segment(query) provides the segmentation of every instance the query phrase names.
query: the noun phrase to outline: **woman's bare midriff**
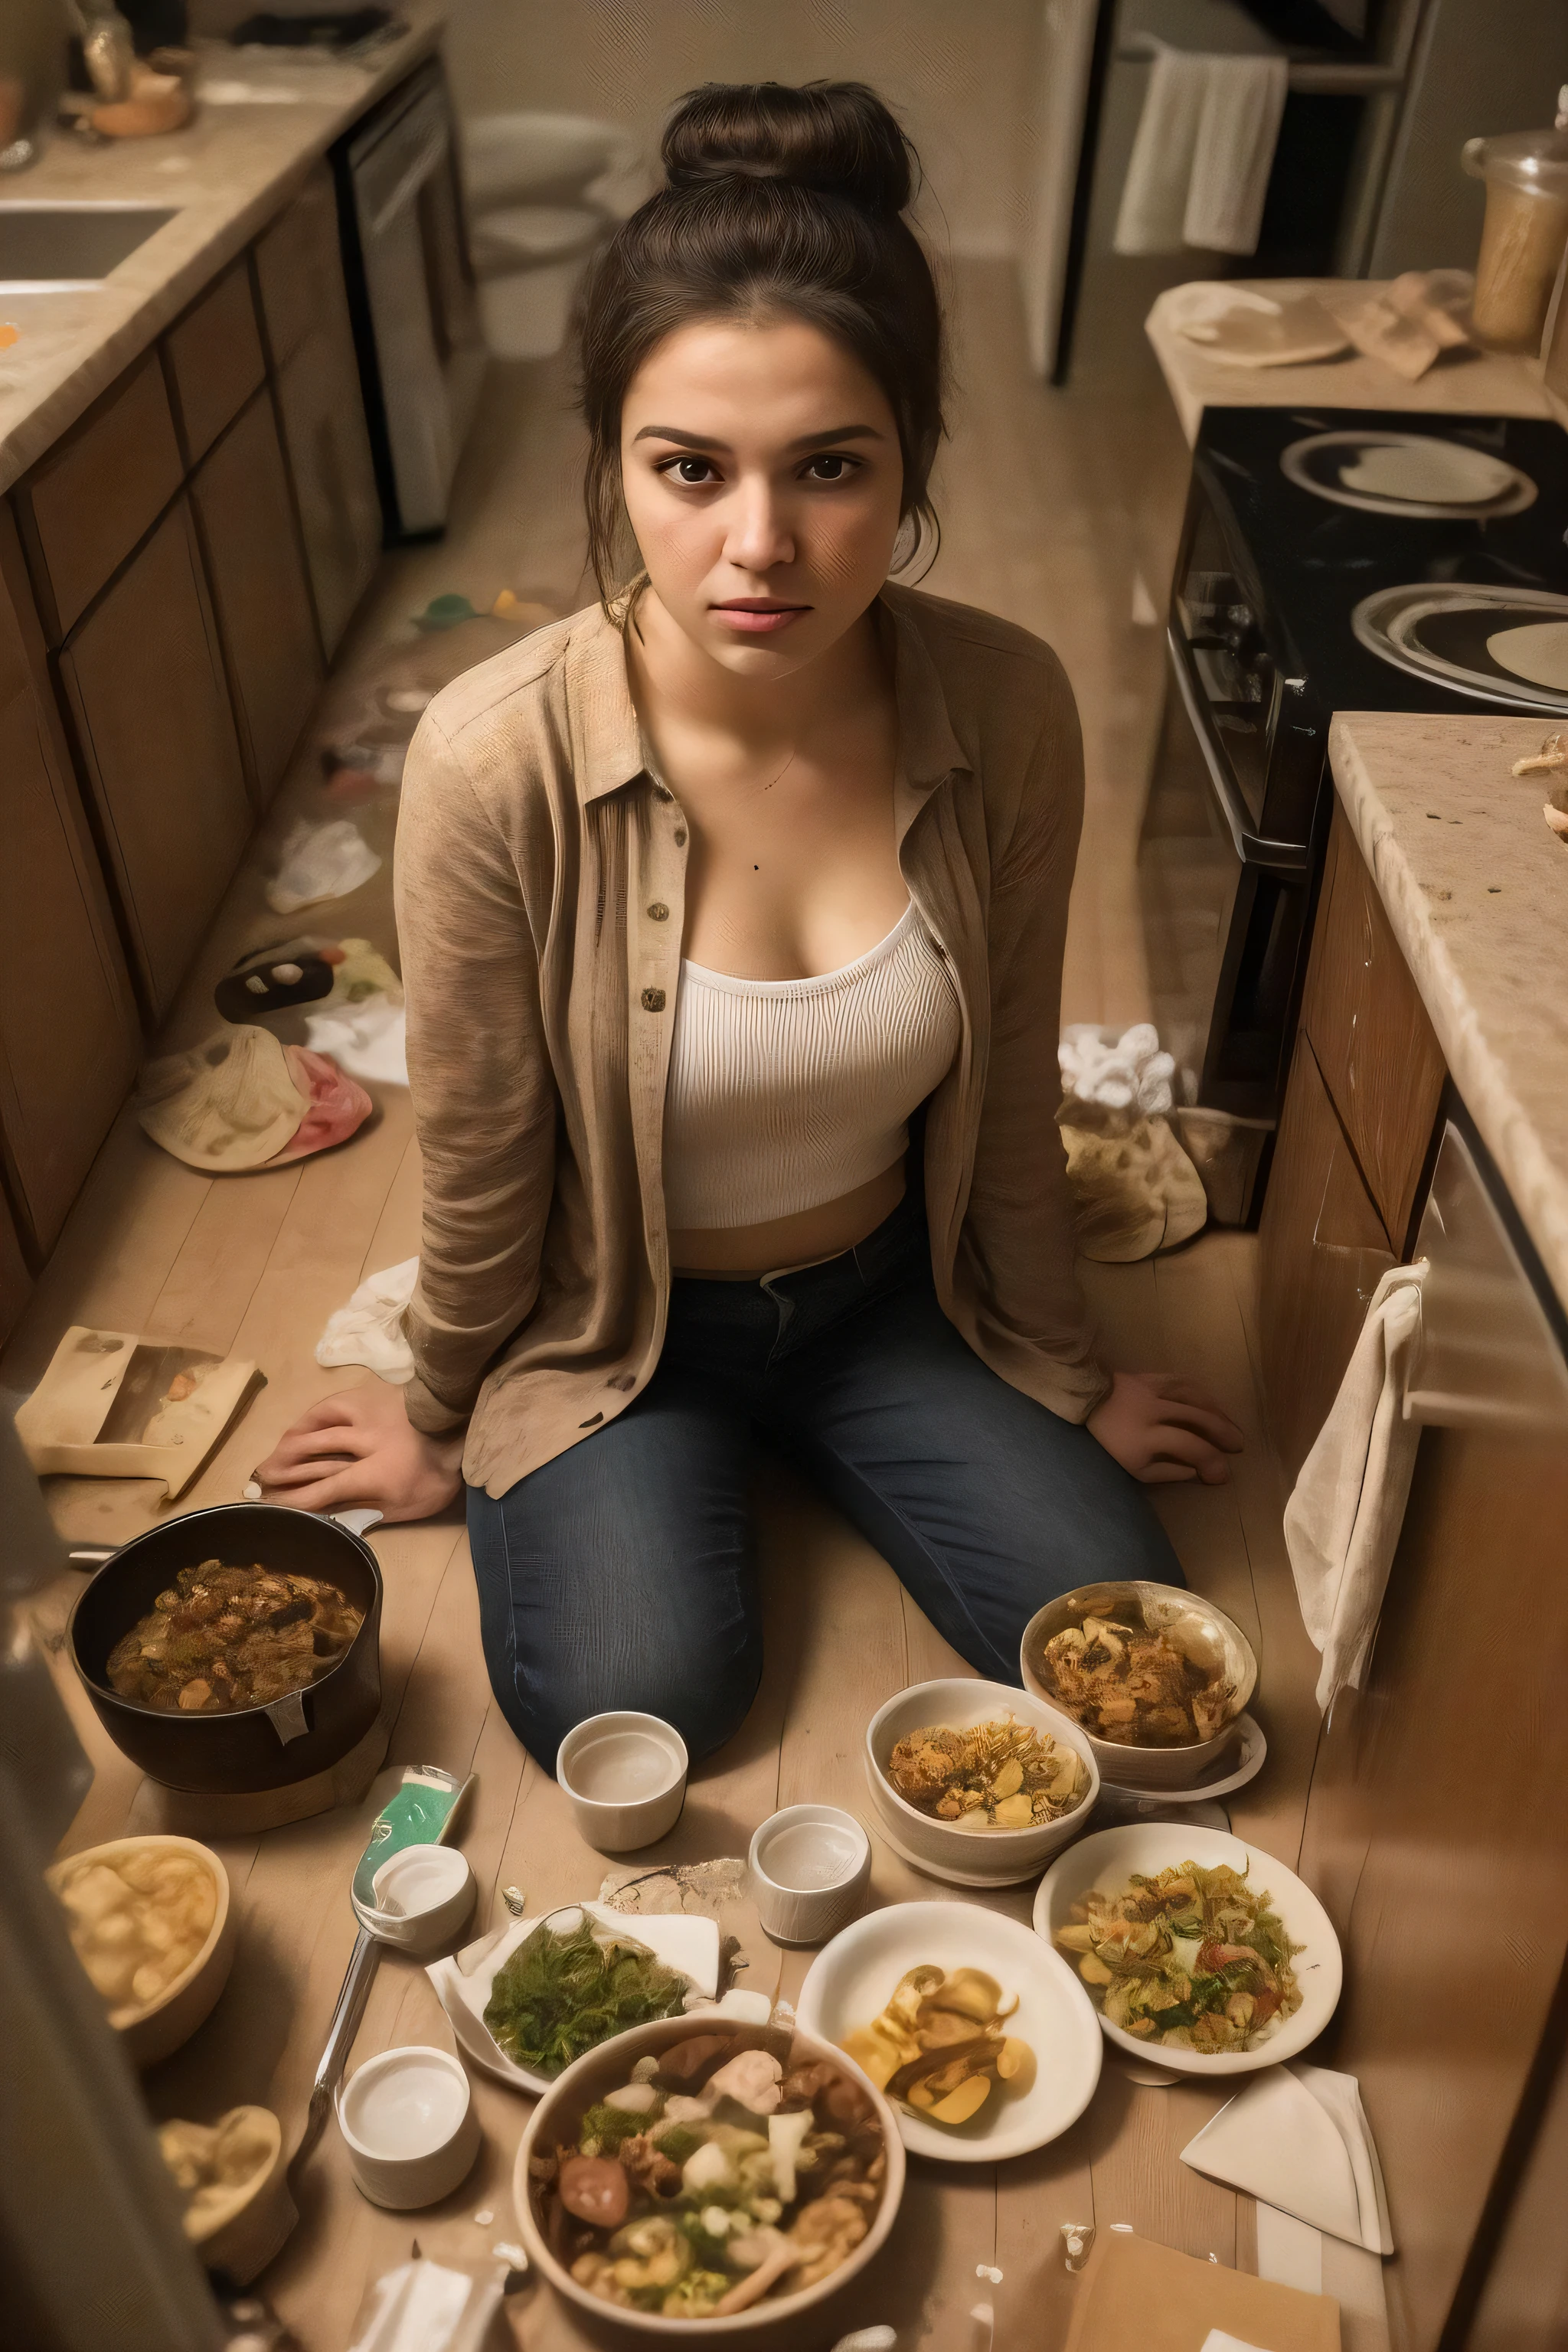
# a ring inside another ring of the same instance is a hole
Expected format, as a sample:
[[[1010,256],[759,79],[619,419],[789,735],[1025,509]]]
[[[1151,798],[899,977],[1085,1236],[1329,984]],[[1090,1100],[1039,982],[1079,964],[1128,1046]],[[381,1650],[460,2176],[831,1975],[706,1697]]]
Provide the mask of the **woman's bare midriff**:
[[[904,1160],[900,1158],[871,1181],[836,1200],[784,1218],[744,1227],[671,1231],[668,1237],[672,1273],[718,1279],[755,1280],[767,1274],[800,1268],[844,1253],[866,1239],[898,1206],[905,1192]]]

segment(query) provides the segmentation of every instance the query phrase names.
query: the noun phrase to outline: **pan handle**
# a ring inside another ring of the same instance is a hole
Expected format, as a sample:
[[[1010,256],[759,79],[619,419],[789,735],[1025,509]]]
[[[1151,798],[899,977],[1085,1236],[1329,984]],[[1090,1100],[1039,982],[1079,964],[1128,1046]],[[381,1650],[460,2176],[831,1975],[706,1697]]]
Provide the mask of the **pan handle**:
[[[101,1567],[115,1557],[114,1548],[73,1548],[68,1554],[68,1559],[70,1565],[85,1569]]]

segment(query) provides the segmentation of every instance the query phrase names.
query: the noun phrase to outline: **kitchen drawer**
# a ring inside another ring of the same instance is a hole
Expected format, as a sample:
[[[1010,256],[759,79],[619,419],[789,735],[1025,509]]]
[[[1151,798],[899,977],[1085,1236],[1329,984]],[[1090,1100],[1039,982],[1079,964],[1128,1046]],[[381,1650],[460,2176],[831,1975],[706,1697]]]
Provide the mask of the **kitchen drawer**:
[[[1285,1479],[1292,1482],[1333,1402],[1377,1284],[1397,1257],[1354,1160],[1307,1036],[1299,1034],[1259,1232],[1264,1386],[1269,1426]]]
[[[60,643],[96,595],[174,496],[183,479],[184,467],[158,352],[153,349],[134,363],[58,443],[18,487],[17,508],[34,577],[39,612],[51,644]]]
[[[265,362],[247,259],[243,257],[211,286],[163,338],[163,352],[174,415],[187,466],[196,465],[264,379]]]
[[[318,164],[297,194],[258,241],[254,250],[262,314],[272,366],[280,371],[316,326],[348,318],[339,237],[337,201],[330,166]]]
[[[1302,1021],[1324,1079],[1394,1250],[1402,1251],[1436,1121],[1445,1071],[1443,1054],[1342,808],[1336,802],[1328,860],[1305,992]]]

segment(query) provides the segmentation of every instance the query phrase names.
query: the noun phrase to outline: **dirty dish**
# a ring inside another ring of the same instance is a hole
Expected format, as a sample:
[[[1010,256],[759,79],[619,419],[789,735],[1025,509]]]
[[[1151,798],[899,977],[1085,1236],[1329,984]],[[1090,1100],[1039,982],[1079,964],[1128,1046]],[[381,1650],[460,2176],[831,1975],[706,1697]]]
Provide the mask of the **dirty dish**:
[[[602,1853],[617,1853],[651,1844],[673,1828],[683,1807],[689,1762],[685,1743],[674,1727],[651,1715],[632,1711],[611,1711],[585,1719],[566,1735],[558,1750],[556,1776],[570,1802],[579,1830],[587,1843]]]
[[[48,1868],[47,1881],[65,1910],[71,1942],[133,2064],[151,2066],[180,2047],[206,2018],[222,1992],[232,1966],[237,1927],[226,1871],[219,1856],[195,1841],[165,1834],[124,1838],[85,1850]]]
[[[830,1806],[803,1803],[783,1809],[764,1822],[752,1839],[749,1858],[753,1896],[763,1930],[775,1944],[794,1948],[821,1944],[846,1926],[861,1905],[870,1875],[870,1845],[862,1826],[852,1815]]]
[[[371,2201],[392,2210],[411,2210],[438,2201],[461,2184],[478,2156],[481,2137],[467,2075],[458,2059],[435,2047],[415,2045],[385,2051],[363,2063],[337,2094],[338,2118],[357,2186]]]
[[[1034,1876],[1085,1824],[1099,1793],[1100,1773],[1088,1736],[1060,1710],[1029,1692],[973,1678],[954,1678],[914,1685],[888,1701],[872,1719],[866,1735],[866,1772],[878,1827],[902,1857],[932,1876],[977,1888],[1013,1885]],[[959,1731],[1009,1719],[1076,1754],[1085,1769],[1070,1808],[1059,1817],[1023,1827],[966,1828],[901,1798],[888,1773],[895,1750],[910,1734],[935,1727]]]
[[[966,2123],[953,2128],[901,2107],[897,2127],[909,2150],[951,2162],[991,2164],[1040,2147],[1065,2132],[1088,2105],[1099,2080],[1104,2046],[1092,2004],[1070,1967],[1016,1920],[967,1904],[935,1901],[897,1904],[871,1913],[845,1930],[816,1958],[806,1976],[796,2008],[801,2025],[837,2047],[872,2023],[906,1972],[922,1967],[984,1971],[1016,2006],[1005,2021],[1006,2033],[1026,2045],[1035,2059],[1032,2078],[1020,2093],[1002,2085]]]
[[[1260,1726],[1250,1713],[1243,1713],[1235,1725],[1236,1747],[1220,1758],[1218,1769],[1188,1786],[1153,1790],[1127,1787],[1109,1774],[1101,1781],[1101,1799],[1116,1796],[1133,1797],[1163,1806],[1195,1807],[1229,1795],[1252,1781],[1261,1770],[1268,1755],[1267,1740]]]
[[[1100,2010],[1097,2022],[1106,2040],[1146,2063],[1178,2073],[1210,2077],[1254,2072],[1299,2055],[1326,2026],[1340,1999],[1342,1968],[1339,1941],[1328,1916],[1310,1888],[1281,1864],[1231,1834],[1186,1823],[1147,1822],[1098,1832],[1081,1841],[1053,1865],[1035,1895],[1034,1924],[1038,1935],[1055,1946],[1061,1930],[1081,1927],[1088,1895],[1120,1896],[1135,1876],[1151,1878],[1194,1864],[1205,1872],[1227,1870],[1245,1874],[1255,1899],[1265,1895],[1293,1950],[1289,1961],[1300,2003],[1265,2033],[1252,2033],[1247,2047],[1215,2052],[1170,2045],[1127,2031]],[[1247,1931],[1239,1928],[1233,1939],[1239,1948]]]
[[[1145,1791],[1191,1785],[1235,1749],[1238,1719],[1257,1686],[1257,1656],[1238,1627],[1215,1604],[1182,1588],[1131,1580],[1089,1585],[1060,1597],[1038,1612],[1025,1630],[1020,1648],[1020,1669],[1026,1689],[1080,1725],[1103,1780]]]
[[[405,1847],[382,1864],[371,1880],[376,1907],[368,1911],[356,1901],[354,1906],[362,1923],[384,1941],[420,1956],[433,1952],[450,1941],[468,1921],[477,1892],[472,1869],[461,1849],[436,1843]]]
[[[222,2272],[238,2286],[246,2286],[278,2252],[296,2225],[299,2217],[289,2192],[280,2124],[268,2109],[242,2105],[229,2111],[209,2127],[178,2119],[163,2123],[158,2129],[159,2149],[184,2200],[183,2224],[186,2239],[199,2250],[205,2268]]]

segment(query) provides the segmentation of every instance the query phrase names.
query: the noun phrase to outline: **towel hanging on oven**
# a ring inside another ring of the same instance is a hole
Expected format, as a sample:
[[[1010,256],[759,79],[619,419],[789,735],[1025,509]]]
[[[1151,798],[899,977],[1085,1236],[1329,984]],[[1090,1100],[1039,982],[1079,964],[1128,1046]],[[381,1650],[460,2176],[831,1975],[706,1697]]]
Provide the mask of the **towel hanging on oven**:
[[[1121,255],[1174,253],[1187,247],[1244,255],[1255,252],[1288,89],[1289,64],[1283,54],[1230,55],[1185,52],[1152,39],[1152,64],[1117,217],[1112,250]]]

